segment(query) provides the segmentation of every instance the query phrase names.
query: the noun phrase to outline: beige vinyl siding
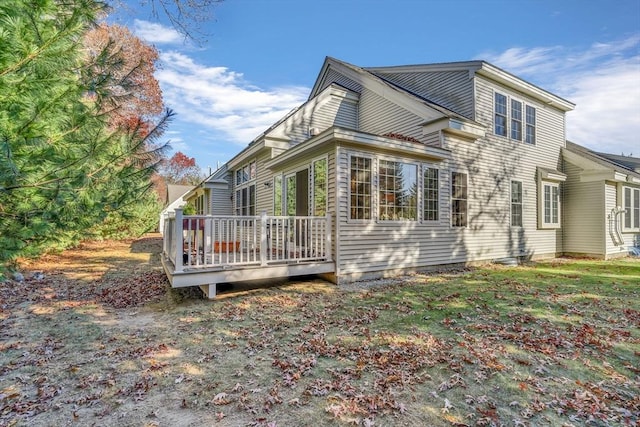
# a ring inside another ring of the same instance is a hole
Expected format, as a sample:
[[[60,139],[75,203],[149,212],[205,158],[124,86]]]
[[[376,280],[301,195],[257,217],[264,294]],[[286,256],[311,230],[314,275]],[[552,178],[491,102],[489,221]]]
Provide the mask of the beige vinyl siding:
[[[422,139],[425,144],[426,145],[436,147],[440,147],[441,145],[441,137],[440,132],[432,132],[432,133],[425,135],[424,135]]]
[[[605,237],[612,244],[608,228],[608,223],[606,219],[605,196],[604,181],[580,182],[581,169],[565,160],[564,165],[564,172],[569,176],[564,184],[563,243],[563,252],[571,254],[581,254],[601,257],[605,257]]]
[[[233,207],[231,197],[231,187],[232,189],[231,178],[232,174],[228,173],[224,178],[227,182],[226,186],[221,183],[215,183],[211,191],[211,208],[210,212],[214,215],[233,215]]]
[[[476,107],[476,119],[489,128],[486,137],[474,143],[448,143],[444,146],[452,150],[454,159],[459,163],[467,165],[473,177],[473,197],[470,214],[473,222],[469,228],[473,230],[466,242],[473,258],[510,253],[515,254],[513,250],[522,248],[521,255],[533,256],[550,255],[562,252],[562,229],[538,229],[538,190],[537,167],[561,170],[561,149],[564,145],[564,116],[563,112],[512,90],[500,86],[482,77],[475,77]],[[536,108],[536,144],[532,145],[502,137],[493,134],[493,101],[495,90]],[[509,203],[508,184],[512,179],[523,182],[523,227],[519,230],[512,230],[505,224],[509,224],[506,207]],[[561,219],[565,216],[562,184],[561,186]]]
[[[468,70],[456,70],[458,71],[410,72],[391,72],[377,73],[385,79],[406,88],[410,91],[432,102],[447,108],[459,114],[468,118],[473,119],[473,84]]]
[[[323,80],[322,86],[320,87],[318,92],[320,92],[333,83],[337,83],[337,84],[353,91],[357,93],[361,93],[362,89],[362,85],[352,80],[338,72],[332,68],[330,68]]]
[[[256,183],[256,215],[259,215],[266,211],[268,215],[273,215],[273,172],[265,167],[265,162],[271,159],[269,150],[265,150],[260,153],[256,159],[257,174]]]
[[[436,224],[432,224],[415,221],[398,222],[388,221],[376,221],[377,209],[374,209],[374,218],[370,220],[350,220],[348,203],[349,193],[349,155],[378,156],[373,152],[364,152],[341,145],[338,149],[339,170],[338,183],[339,210],[337,211],[340,231],[338,237],[339,249],[337,269],[343,280],[352,280],[367,274],[403,269],[418,269],[434,265],[462,262],[467,260],[467,255],[464,245],[459,244],[464,231],[449,227],[448,195],[450,191],[449,182],[449,175],[446,171],[446,163],[434,165],[440,168],[440,219]],[[375,208],[377,206],[377,185],[372,188]],[[398,158],[399,161],[416,161],[411,159]],[[376,172],[376,161],[373,165],[374,176]]]
[[[380,135],[391,133],[398,133],[408,137],[412,137],[423,141],[422,126],[424,119],[409,112],[384,98],[369,90],[365,89],[361,94],[360,101],[359,129],[364,132]]]
[[[310,128],[314,128],[321,132],[332,126],[337,126],[352,129],[357,129],[358,125],[358,104],[354,100],[339,96],[330,95],[319,100],[312,100],[284,122],[268,133],[269,137],[288,139],[292,146],[302,142],[310,138]]]

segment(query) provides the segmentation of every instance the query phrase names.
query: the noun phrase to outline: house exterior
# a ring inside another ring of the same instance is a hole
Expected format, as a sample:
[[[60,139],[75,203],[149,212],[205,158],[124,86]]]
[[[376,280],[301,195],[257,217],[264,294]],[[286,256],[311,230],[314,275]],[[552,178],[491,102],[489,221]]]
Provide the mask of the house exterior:
[[[337,283],[409,272],[447,264],[463,264],[512,257],[535,259],[564,254],[565,199],[563,191],[569,177],[563,169],[566,137],[565,115],[575,105],[484,61],[389,67],[361,68],[333,58],[326,58],[307,102],[270,127],[230,161],[216,178],[227,191],[219,201],[210,200],[211,209],[202,213],[216,216],[215,203],[236,218],[259,218],[249,228],[260,235],[252,245],[263,258],[274,253],[273,231],[268,218],[311,218],[322,223],[322,256],[313,259],[318,270],[301,268],[293,274],[318,273]],[[294,226],[297,235],[288,232],[286,240],[296,246],[314,236],[308,225]],[[232,276],[193,274],[194,281],[224,280]],[[304,260],[287,258],[287,263],[304,267]],[[169,262],[166,268],[170,278],[175,271]],[[213,242],[201,240],[202,246],[209,247]]]
[[[564,253],[570,255],[587,256],[607,259],[627,255],[635,247],[640,247],[640,158],[628,157],[596,152],[568,141],[563,151],[563,168],[568,177],[564,188],[565,208],[566,220],[564,224]]]
[[[182,208],[187,204],[186,195],[195,187],[190,185],[185,185],[167,184],[163,210],[159,213],[159,226],[158,231],[163,235],[164,227],[164,220],[169,213],[174,213],[176,208]]]

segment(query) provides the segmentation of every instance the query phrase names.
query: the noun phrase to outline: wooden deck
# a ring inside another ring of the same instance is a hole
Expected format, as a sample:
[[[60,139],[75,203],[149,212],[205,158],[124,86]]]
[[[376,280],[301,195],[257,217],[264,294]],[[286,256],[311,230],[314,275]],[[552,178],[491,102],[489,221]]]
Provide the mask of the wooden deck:
[[[216,296],[216,284],[304,275],[330,273],[335,272],[335,264],[331,256],[331,217],[273,216],[211,216],[205,215],[185,216],[179,208],[174,216],[165,218],[162,263],[172,287],[199,286],[209,299]]]

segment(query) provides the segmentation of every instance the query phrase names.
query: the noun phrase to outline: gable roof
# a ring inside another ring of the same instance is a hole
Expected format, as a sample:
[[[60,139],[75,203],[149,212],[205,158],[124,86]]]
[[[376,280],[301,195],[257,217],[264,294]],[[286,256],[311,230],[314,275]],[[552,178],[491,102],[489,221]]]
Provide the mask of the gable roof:
[[[470,120],[449,109],[413,92],[408,88],[397,82],[391,80],[390,76],[399,73],[414,73],[418,74],[451,71],[467,71],[472,78],[474,74],[481,75],[497,82],[526,94],[544,103],[555,107],[565,112],[573,109],[575,104],[526,81],[483,60],[428,64],[374,67],[359,67],[331,57],[327,57],[310,94],[310,98],[314,96],[322,86],[325,77],[331,68],[346,70],[361,76],[367,76],[372,80],[378,80],[395,89],[422,101],[429,107],[442,114],[452,118]]]
[[[166,203],[168,206],[195,187],[190,185],[167,184],[167,198]]]
[[[615,180],[640,183],[640,158],[623,156],[596,152],[585,147],[566,140],[566,148],[562,150],[564,155],[568,160],[586,170],[608,170],[614,173]]]

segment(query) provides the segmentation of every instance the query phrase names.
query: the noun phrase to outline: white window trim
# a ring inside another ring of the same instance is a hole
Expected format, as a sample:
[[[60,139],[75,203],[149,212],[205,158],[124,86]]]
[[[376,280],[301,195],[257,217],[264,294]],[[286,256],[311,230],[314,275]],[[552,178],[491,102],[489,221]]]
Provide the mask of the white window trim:
[[[449,201],[449,227],[452,229],[467,229],[469,226],[469,214],[470,206],[469,199],[470,201],[469,172],[467,171],[459,170],[453,169],[455,170],[450,170],[449,177],[449,189],[448,193]],[[453,196],[452,192],[453,188],[453,174],[455,173],[464,174],[466,178],[467,197],[466,198],[466,225],[460,226],[453,225]]]
[[[633,210],[634,205],[635,195],[640,198],[640,188],[630,186],[621,184],[620,183],[618,192],[619,196],[618,201],[618,205],[624,209],[621,220],[622,232],[627,233],[640,232],[640,227],[633,227],[635,216]],[[625,189],[631,189],[631,206],[627,207],[625,204]],[[631,211],[631,227],[626,227],[626,219],[629,211]]]
[[[312,159],[309,166],[309,172],[310,176],[309,180],[310,184],[310,201],[309,208],[313,217],[315,214],[315,181],[314,166],[317,161],[325,160],[327,165],[326,172],[326,191],[327,193],[325,203],[325,213],[329,212],[328,211],[329,205],[329,161],[328,154]]]
[[[511,228],[519,229],[524,228],[524,211],[525,213],[524,204],[524,184],[522,180],[517,180],[513,179],[510,181],[509,194],[509,223]],[[512,223],[513,215],[513,206],[514,204],[512,200],[512,187],[514,181],[520,183],[521,191],[521,199],[520,203],[521,211],[521,225],[515,225]]]
[[[419,172],[419,183],[418,183],[420,195],[418,204],[419,206],[419,214],[421,223],[428,225],[440,225],[442,221],[443,193],[443,169],[436,166],[436,165],[428,163],[422,163]],[[438,171],[438,196],[437,201],[438,205],[438,209],[437,213],[438,219],[434,220],[429,220],[424,217],[424,209],[426,201],[424,195],[425,188],[424,183],[424,173],[425,169],[433,169]]]
[[[420,222],[421,217],[420,212],[420,201],[422,198],[420,195],[421,187],[419,181],[421,168],[419,163],[409,159],[382,155],[380,156],[375,156],[375,166],[373,170],[372,179],[374,183],[372,190],[375,196],[375,210],[373,211],[376,222],[388,224],[399,223],[399,224]],[[418,195],[418,199],[416,202],[416,219],[394,220],[380,219],[379,215],[380,207],[380,200],[379,196],[380,190],[380,171],[379,162],[384,161],[401,163],[417,167],[416,168],[416,179]]]
[[[374,222],[376,219],[377,207],[376,186],[376,180],[377,172],[375,168],[376,163],[376,159],[374,155],[366,153],[353,152],[349,152],[347,156],[347,178],[346,183],[347,207],[346,218],[348,223],[361,223]],[[369,219],[363,219],[351,218],[351,160],[353,157],[366,158],[371,160],[371,166],[370,187],[371,191],[370,198],[371,196],[370,210],[371,214]]]
[[[562,225],[562,203],[561,190],[560,183],[556,181],[552,181],[543,179],[539,179],[539,228],[544,229],[560,229]],[[552,188],[557,188],[557,192],[558,204],[557,208],[558,210],[558,219],[557,223],[545,221],[545,193],[544,191],[546,185]]]
[[[527,146],[536,146],[538,139],[538,124],[539,120],[538,113],[539,109],[534,105],[525,101],[521,98],[511,95],[504,91],[497,89],[493,89],[492,94],[492,119],[491,132],[493,136],[504,139]],[[496,93],[505,96],[507,101],[506,122],[506,136],[502,135],[496,133],[495,124],[495,116],[496,112],[495,107],[495,103]],[[511,108],[511,101],[514,100],[520,102],[522,107],[521,130],[521,140],[511,138],[511,134],[512,128],[511,123],[512,119]],[[526,113],[527,106],[532,107],[536,113],[536,123],[534,126],[534,143],[530,143],[526,142],[526,130],[527,126]]]

